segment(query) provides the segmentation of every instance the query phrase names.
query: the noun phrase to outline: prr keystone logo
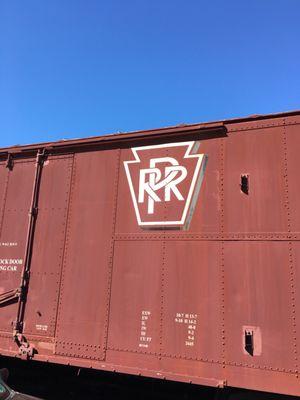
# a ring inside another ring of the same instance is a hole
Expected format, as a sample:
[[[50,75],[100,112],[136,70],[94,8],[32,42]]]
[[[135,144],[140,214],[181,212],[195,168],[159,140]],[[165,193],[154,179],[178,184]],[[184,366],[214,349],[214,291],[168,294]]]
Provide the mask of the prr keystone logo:
[[[191,221],[203,178],[207,157],[206,155],[198,153],[199,146],[199,142],[189,141],[191,142],[183,142],[150,146],[136,147],[131,149],[134,157],[134,160],[124,161],[124,165],[127,177],[138,225],[142,227],[155,228],[178,228],[187,229]]]

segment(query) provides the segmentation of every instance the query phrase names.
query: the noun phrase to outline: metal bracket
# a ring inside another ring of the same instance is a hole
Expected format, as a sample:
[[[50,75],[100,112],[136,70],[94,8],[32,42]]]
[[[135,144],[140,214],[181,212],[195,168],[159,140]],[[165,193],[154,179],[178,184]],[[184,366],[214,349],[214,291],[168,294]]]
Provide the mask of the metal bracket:
[[[29,212],[29,216],[37,217],[38,211],[38,207],[32,207]]]
[[[5,292],[0,295],[0,306],[2,306],[7,303],[9,303],[16,300],[20,297],[21,293],[20,289],[18,288],[16,289],[15,289]]]
[[[12,170],[14,165],[14,161],[11,153],[8,153],[8,155],[6,163],[6,168],[9,168],[7,169]]]
[[[16,343],[18,344],[19,350],[19,354],[20,354],[22,358],[28,359],[32,358],[35,352],[35,350],[33,346],[29,344],[27,340],[24,335],[20,333],[16,333],[15,338]]]
[[[43,148],[40,152],[39,150],[36,157],[36,161],[39,166],[42,166],[44,162],[47,157],[47,152],[45,148]]]

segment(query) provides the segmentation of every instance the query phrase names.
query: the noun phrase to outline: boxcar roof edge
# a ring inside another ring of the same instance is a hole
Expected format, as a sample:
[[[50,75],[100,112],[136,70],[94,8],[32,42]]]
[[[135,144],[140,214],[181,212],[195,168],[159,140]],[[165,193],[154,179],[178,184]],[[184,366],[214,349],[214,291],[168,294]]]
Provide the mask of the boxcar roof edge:
[[[199,133],[200,134],[226,134],[226,126],[231,124],[263,120],[274,118],[282,118],[296,115],[300,115],[300,110],[291,111],[271,114],[265,114],[249,115],[249,116],[202,123],[190,124],[183,124],[153,129],[143,130],[128,132],[121,132],[109,134],[105,134],[100,136],[93,136],[84,138],[66,139],[50,142],[45,142],[21,145],[16,145],[0,148],[0,156],[2,159],[9,154],[14,154],[21,153],[25,154],[43,148],[47,149],[51,151],[60,150],[71,148],[77,148],[114,142],[122,142],[130,140],[149,139],[154,139],[158,137],[169,137]]]

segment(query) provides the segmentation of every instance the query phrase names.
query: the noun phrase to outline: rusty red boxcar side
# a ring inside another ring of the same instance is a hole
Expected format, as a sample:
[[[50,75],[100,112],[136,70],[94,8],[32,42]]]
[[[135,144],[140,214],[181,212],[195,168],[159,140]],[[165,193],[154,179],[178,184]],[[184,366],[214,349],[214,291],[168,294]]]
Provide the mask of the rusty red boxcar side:
[[[0,351],[2,355],[15,356],[91,368],[115,371],[219,387],[231,386],[300,396],[298,363],[299,341],[300,208],[299,162],[300,140],[300,111],[280,114],[122,134],[0,149]]]

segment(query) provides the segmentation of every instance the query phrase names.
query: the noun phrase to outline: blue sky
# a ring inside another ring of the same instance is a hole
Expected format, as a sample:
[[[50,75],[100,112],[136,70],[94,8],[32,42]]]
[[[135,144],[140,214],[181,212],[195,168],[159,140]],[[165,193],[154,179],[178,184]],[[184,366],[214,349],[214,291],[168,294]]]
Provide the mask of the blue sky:
[[[96,135],[108,133],[152,128],[183,123],[192,123],[260,113],[278,112],[300,108],[300,57],[299,53],[300,33],[300,0],[212,0],[208,1],[194,0],[50,0],[0,0],[0,146]]]

